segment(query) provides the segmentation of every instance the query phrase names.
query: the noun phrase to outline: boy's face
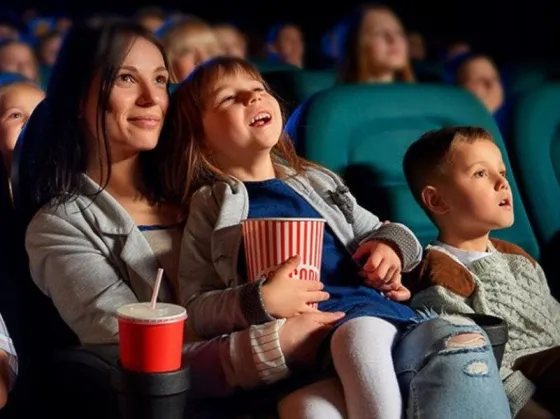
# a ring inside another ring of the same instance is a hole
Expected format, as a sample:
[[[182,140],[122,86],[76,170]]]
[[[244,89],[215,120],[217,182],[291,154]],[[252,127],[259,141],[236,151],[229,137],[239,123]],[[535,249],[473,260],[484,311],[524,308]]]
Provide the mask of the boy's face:
[[[492,141],[482,139],[470,144],[465,142],[456,143],[450,152],[449,160],[444,167],[444,175],[434,183],[429,206],[441,229],[468,236],[488,234],[491,230],[512,226],[514,219],[512,195],[506,176],[506,171],[500,150]],[[428,197],[425,190],[424,198]]]
[[[0,96],[0,151],[10,153],[14,148],[18,137],[24,125],[35,108],[44,97],[44,93],[39,89],[35,87],[23,84],[12,87]]]

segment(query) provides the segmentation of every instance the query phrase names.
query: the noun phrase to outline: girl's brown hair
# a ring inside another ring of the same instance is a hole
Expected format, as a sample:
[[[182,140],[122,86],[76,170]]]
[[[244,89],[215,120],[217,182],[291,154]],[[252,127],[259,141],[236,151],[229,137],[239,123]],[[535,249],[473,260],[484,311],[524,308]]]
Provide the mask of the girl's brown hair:
[[[338,74],[337,78],[340,83],[357,83],[364,82],[368,77],[368,70],[364,61],[361,46],[360,39],[363,27],[363,20],[368,13],[374,11],[381,11],[388,12],[396,16],[393,10],[386,6],[381,4],[372,3],[363,5],[355,9],[346,20],[342,29],[342,40],[339,53],[340,61],[338,65]],[[415,82],[415,77],[409,61],[405,67],[395,72],[394,82]]]
[[[183,203],[183,215],[186,215],[191,198],[195,191],[204,186],[220,181],[231,182],[231,178],[212,162],[204,145],[205,135],[202,123],[208,100],[217,82],[221,79],[243,73],[262,83],[268,91],[268,86],[259,71],[249,62],[240,58],[223,56],[213,59],[197,67],[172,95],[162,135],[158,148],[161,156],[173,156],[170,165],[163,168],[165,195],[174,196]],[[287,134],[282,132],[279,141],[273,148],[271,154],[274,163],[290,167],[298,174],[302,174],[306,168],[314,165],[297,156],[293,143]]]

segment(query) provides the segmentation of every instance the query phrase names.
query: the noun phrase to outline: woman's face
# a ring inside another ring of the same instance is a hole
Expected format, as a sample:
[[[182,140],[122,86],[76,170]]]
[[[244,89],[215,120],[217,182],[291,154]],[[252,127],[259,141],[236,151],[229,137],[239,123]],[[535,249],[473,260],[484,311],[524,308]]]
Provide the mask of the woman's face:
[[[147,39],[137,38],[133,42],[128,53],[117,72],[116,78],[111,90],[108,107],[105,113],[106,135],[110,144],[113,162],[131,157],[142,151],[154,149],[157,144],[168,105],[168,97],[167,84],[169,76],[163,57],[159,49]],[[84,117],[88,131],[92,134],[90,138],[99,138],[98,134],[103,127],[98,121],[98,94],[100,86],[100,79],[93,82],[84,105]]]
[[[403,69],[406,65],[408,60],[408,49],[407,42],[403,28],[400,22],[392,12],[388,10],[371,10],[365,14],[363,19],[360,39],[362,48],[361,50],[370,73],[373,75],[390,71],[395,71]]]

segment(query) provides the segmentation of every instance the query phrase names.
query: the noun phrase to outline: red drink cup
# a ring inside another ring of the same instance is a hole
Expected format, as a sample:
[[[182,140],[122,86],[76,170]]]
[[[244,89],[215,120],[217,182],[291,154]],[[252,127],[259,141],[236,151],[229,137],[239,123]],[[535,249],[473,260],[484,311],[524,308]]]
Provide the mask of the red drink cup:
[[[185,308],[174,304],[158,303],[153,310],[149,302],[125,305],[117,310],[117,317],[119,322],[120,358],[122,367],[127,370],[151,373],[161,373],[175,371],[181,368],[184,327],[185,320],[187,316]]]
[[[291,257],[297,255],[301,257],[301,265],[290,275],[295,279],[319,281],[322,255],[325,220],[321,219],[275,218],[249,219],[242,222],[246,261],[249,281],[253,282],[264,277],[268,277],[275,271],[277,267]]]

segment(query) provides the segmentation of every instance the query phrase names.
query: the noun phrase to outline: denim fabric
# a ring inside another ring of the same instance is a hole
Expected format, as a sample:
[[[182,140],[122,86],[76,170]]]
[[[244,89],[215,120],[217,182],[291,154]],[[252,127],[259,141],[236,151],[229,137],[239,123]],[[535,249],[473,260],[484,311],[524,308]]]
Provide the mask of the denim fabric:
[[[442,315],[412,326],[403,334],[394,350],[394,363],[406,409],[406,417],[412,419],[511,419],[510,409],[489,340],[484,331],[471,320],[460,316]],[[452,337],[466,333],[480,333],[485,337],[486,344],[473,343],[459,347],[449,342]]]

